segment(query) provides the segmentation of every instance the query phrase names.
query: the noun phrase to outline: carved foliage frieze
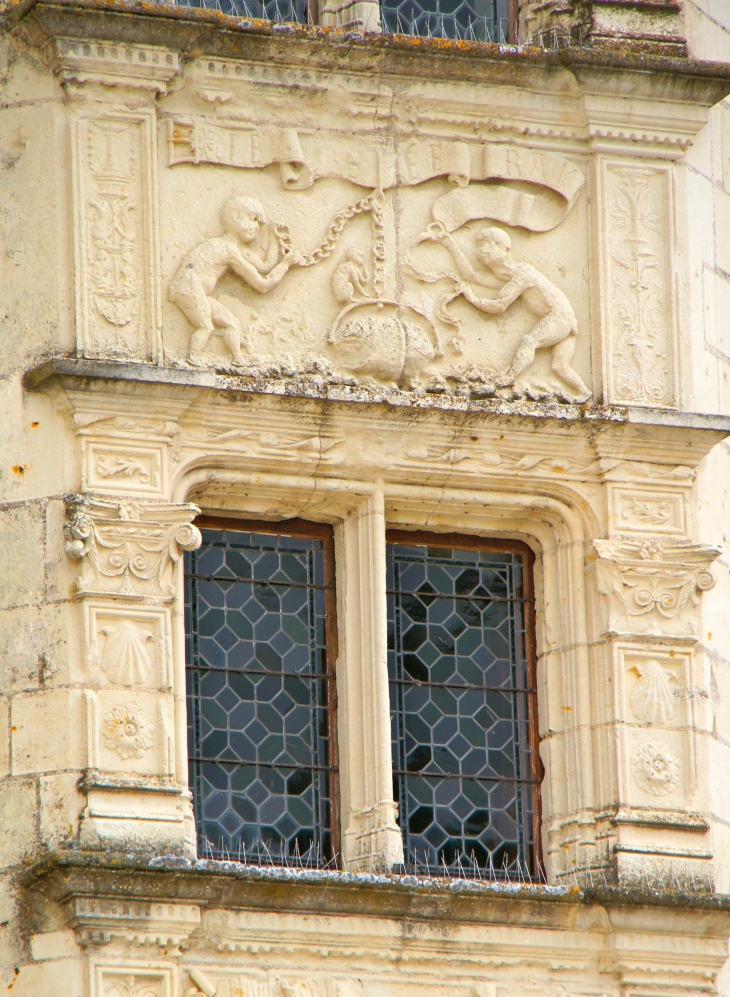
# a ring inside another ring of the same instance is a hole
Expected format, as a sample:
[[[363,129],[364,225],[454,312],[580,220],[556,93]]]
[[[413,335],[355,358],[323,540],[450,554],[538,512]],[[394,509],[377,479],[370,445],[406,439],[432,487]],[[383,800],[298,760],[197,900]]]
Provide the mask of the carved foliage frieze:
[[[77,594],[82,597],[93,595],[110,595],[132,599],[144,597],[172,599],[174,595],[172,571],[185,550],[195,550],[201,543],[200,531],[190,523],[198,511],[194,505],[143,504],[136,502],[114,502],[74,496],[69,500],[65,533],[67,556],[81,562],[81,573],[77,583]]]
[[[673,200],[671,167],[607,163],[603,168],[604,318],[607,336],[605,347],[607,355],[607,396],[611,403],[672,408],[677,405],[675,310],[672,260]]]
[[[709,567],[720,553],[715,548],[679,541],[647,540],[595,540],[593,544],[599,556],[596,566],[598,590],[608,598],[608,628],[620,632],[693,636],[696,630],[694,611],[702,593],[714,587],[716,581]]]
[[[94,116],[82,113],[72,120],[72,164],[74,185],[76,298],[77,310],[77,348],[82,355],[161,360],[157,203],[155,172],[155,121],[153,112],[130,113],[113,110]]]

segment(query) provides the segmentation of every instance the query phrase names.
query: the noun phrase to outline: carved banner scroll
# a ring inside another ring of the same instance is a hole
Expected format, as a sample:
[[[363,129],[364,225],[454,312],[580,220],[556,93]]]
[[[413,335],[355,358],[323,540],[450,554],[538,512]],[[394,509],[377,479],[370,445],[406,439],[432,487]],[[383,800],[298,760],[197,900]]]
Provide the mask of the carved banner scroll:
[[[170,121],[169,142],[169,165],[209,163],[244,169],[260,169],[273,165],[279,165],[282,185],[287,189],[302,190],[311,187],[315,180],[325,177],[341,177],[357,185],[372,189],[392,187],[395,178],[393,157],[382,156],[382,163],[374,146],[353,149],[352,144],[342,148],[323,147],[313,136],[299,135],[294,128],[259,127],[247,122],[221,124],[196,117]]]
[[[72,124],[74,189],[77,344],[80,353],[123,358],[134,357],[160,361],[161,353],[158,277],[158,242],[155,189],[154,118],[142,110],[138,115],[115,111],[96,117],[79,116]]]
[[[411,183],[419,183],[433,176],[445,174],[462,189],[470,182],[498,179],[532,184],[536,190],[533,194],[500,185],[491,185],[452,191],[436,201],[432,210],[433,217],[450,231],[454,231],[471,220],[486,218],[534,231],[547,231],[557,226],[569,212],[584,183],[583,173],[569,161],[556,155],[509,148],[503,145],[469,146],[464,143],[436,143],[410,143],[407,149]],[[417,165],[427,162],[425,145],[430,145],[431,155],[429,170],[424,175],[417,172]],[[539,188],[546,188],[558,196],[549,198],[539,196]]]
[[[457,190],[438,200],[433,215],[452,232],[472,218],[489,218],[534,231],[547,231],[558,225],[570,210],[584,183],[583,173],[570,161],[554,154],[491,144],[413,139],[397,150],[379,148],[373,143],[350,143],[345,147],[322,143],[315,134],[298,134],[294,128],[257,127],[250,122],[218,123],[195,117],[170,122],[169,145],[169,165],[211,163],[252,170],[279,164],[282,185],[288,189],[307,189],[319,178],[337,177],[370,189],[388,189],[396,185],[414,186],[443,175],[462,189],[475,181],[501,180],[532,184],[536,192],[531,194],[494,184],[466,194]],[[552,197],[539,197],[540,190],[552,192]]]

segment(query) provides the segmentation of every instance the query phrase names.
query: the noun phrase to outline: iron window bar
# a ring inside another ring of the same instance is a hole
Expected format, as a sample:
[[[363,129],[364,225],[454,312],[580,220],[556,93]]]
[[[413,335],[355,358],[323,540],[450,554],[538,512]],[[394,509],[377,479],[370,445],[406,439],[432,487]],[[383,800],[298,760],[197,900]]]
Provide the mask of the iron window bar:
[[[493,686],[469,684],[460,685],[422,680],[414,679],[409,679],[389,678],[389,683],[397,685],[442,688],[463,691],[484,691],[514,694],[536,694],[537,690],[533,688],[507,688],[499,686]]]
[[[189,756],[189,761],[211,764],[225,764],[239,766],[247,768],[266,768],[291,770],[314,771],[339,772],[339,766],[316,765],[282,762],[272,762],[248,761],[240,758],[232,759],[196,756]]]
[[[441,599],[448,598],[457,601],[484,601],[502,603],[524,603],[534,604],[534,597],[505,597],[486,595],[452,594],[447,595],[429,590],[400,591],[391,589],[386,589],[386,594],[400,597],[407,596],[424,597],[432,599],[441,598]]]
[[[314,590],[333,591],[335,586],[331,584],[302,583],[300,582],[258,579],[254,579],[237,576],[232,577],[228,576],[206,575],[195,573],[186,573],[184,577],[198,580],[256,585],[268,587],[278,586],[290,588],[301,588]]]
[[[393,769],[393,775],[415,778],[428,778],[444,780],[448,779],[461,781],[480,782],[512,783],[523,785],[539,785],[541,780],[502,776],[479,776],[467,775],[460,773],[428,772],[421,770],[415,771],[399,769]]]
[[[293,672],[278,670],[256,670],[245,668],[230,668],[226,667],[210,666],[206,664],[187,665],[189,671],[195,670],[208,673],[208,672],[240,675],[279,676],[316,681],[330,681],[335,679],[334,673],[324,673],[320,674]]]

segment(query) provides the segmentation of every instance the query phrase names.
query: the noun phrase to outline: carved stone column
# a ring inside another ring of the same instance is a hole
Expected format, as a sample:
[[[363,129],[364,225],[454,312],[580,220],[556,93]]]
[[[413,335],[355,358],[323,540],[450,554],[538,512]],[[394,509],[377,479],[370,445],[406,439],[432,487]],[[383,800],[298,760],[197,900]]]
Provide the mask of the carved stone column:
[[[382,492],[377,492],[344,521],[338,561],[342,568],[339,579],[341,661],[345,667],[338,667],[340,779],[342,802],[342,845],[345,864],[349,868],[362,871],[390,871],[393,866],[403,862],[402,837],[396,822],[397,807],[393,800],[389,696],[387,666],[387,631],[385,581],[385,516]]]
[[[645,54],[676,58],[686,57],[686,45],[681,18],[681,4],[676,0],[546,0],[518,0],[518,41],[550,47],[572,45],[628,53]]]
[[[370,32],[381,32],[380,5],[369,0],[328,0],[320,5],[320,19],[323,26]]]
[[[190,522],[199,510],[193,505],[176,506],[130,499],[73,496],[68,499],[65,532],[67,556],[81,563],[75,592],[83,613],[83,649],[86,678],[84,691],[86,764],[81,787],[88,799],[80,827],[80,842],[85,847],[117,846],[151,848],[163,846],[169,851],[195,853],[189,792],[177,777],[176,721],[171,608],[175,595],[174,572],[183,552],[200,546],[200,533]]]

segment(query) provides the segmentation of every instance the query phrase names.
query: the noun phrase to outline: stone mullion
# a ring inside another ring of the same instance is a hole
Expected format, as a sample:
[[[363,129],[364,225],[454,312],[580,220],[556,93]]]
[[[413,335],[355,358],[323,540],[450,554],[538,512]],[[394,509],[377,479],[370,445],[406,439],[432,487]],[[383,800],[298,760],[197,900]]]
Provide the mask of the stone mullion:
[[[342,846],[345,867],[366,871],[387,871],[404,860],[401,834],[396,822],[397,807],[393,800],[390,719],[387,662],[386,572],[385,565],[385,511],[382,491],[377,491],[344,520],[339,541],[338,592],[340,631],[340,655],[337,666],[339,715],[338,722],[342,808]]]

